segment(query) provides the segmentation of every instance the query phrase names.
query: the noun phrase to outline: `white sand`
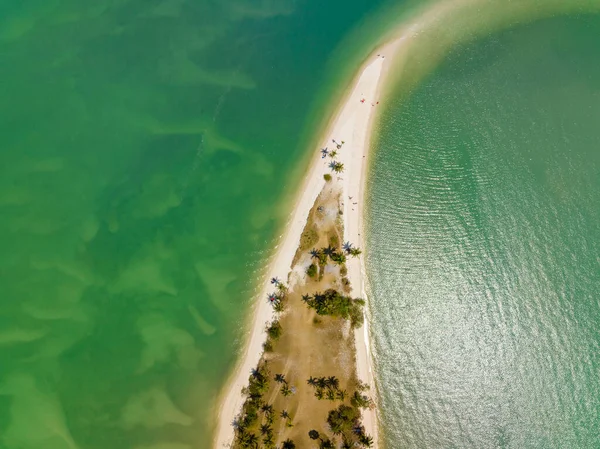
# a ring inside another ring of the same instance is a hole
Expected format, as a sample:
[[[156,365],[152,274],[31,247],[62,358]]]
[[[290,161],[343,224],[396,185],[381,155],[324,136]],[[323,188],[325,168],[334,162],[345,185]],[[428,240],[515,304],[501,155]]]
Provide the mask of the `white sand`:
[[[397,40],[377,50],[376,54],[383,56],[373,56],[363,71],[351,95],[346,102],[333,128],[334,133],[345,142],[338,158],[344,165],[344,171],[342,175],[344,212],[344,239],[364,251],[363,210],[371,131],[377,111],[381,106],[382,101],[379,97],[386,73],[387,64],[395,53],[400,42]],[[366,309],[365,323],[363,327],[355,330],[355,335],[358,378],[370,386],[369,396],[377,402],[376,397],[375,381],[370,350],[369,333],[369,315]],[[365,270],[363,255],[358,258],[347,258],[348,277],[353,288],[352,297],[361,297],[368,301],[364,284]],[[363,424],[367,433],[374,438],[374,448],[378,447],[378,428],[377,409],[363,411]],[[361,104],[361,98],[366,101]]]
[[[234,436],[232,421],[240,413],[244,400],[240,390],[247,384],[251,369],[257,365],[262,353],[262,345],[265,340],[264,325],[273,318],[272,309],[266,299],[268,293],[275,290],[269,280],[274,277],[287,281],[292,261],[299,244],[301,235],[311,209],[325,183],[323,175],[331,172],[328,166],[332,159],[328,157],[322,159],[319,149],[323,147],[335,149],[332,139],[345,142],[336,159],[344,164],[345,170],[339,175],[332,173],[334,182],[343,187],[345,239],[362,248],[362,205],[365,170],[369,145],[369,133],[378,105],[372,106],[379,100],[377,96],[382,81],[386,59],[373,55],[365,64],[326,134],[321,147],[315,149],[315,159],[311,165],[290,220],[277,248],[256,304],[246,347],[232,379],[227,385],[220,407],[214,447],[219,449],[230,446]],[[365,320],[365,326],[355,332],[359,379],[372,386],[371,395],[375,392],[368,338],[368,320]],[[348,275],[353,288],[353,295],[364,297],[362,257],[348,261]],[[367,411],[363,419],[367,433],[372,435],[377,445],[377,420],[375,411]],[[380,49],[377,53],[391,56],[392,45]]]

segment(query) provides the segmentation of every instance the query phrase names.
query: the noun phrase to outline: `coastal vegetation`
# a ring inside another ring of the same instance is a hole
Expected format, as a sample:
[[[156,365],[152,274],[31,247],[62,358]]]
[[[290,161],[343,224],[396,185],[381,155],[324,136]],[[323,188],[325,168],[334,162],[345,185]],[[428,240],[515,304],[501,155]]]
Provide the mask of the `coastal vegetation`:
[[[343,295],[333,289],[329,289],[323,293],[316,293],[304,302],[311,308],[315,310],[318,315],[327,315],[350,320],[352,327],[360,327],[363,323],[363,313],[362,308],[365,304],[363,299],[353,299]]]
[[[297,251],[287,285],[278,279],[272,279],[273,291],[267,298],[277,316],[265,328],[266,336],[263,355],[258,365],[250,374],[243,392],[246,399],[240,414],[233,424],[235,428],[234,449],[251,448],[281,449],[286,448],[343,448],[372,447],[373,441],[361,424],[362,410],[373,407],[373,402],[367,394],[368,388],[357,379],[353,329],[363,325],[363,299],[352,297],[346,264],[348,258],[360,256],[360,250],[348,242],[342,244],[341,202],[339,193],[332,191],[322,192],[312,209]]]

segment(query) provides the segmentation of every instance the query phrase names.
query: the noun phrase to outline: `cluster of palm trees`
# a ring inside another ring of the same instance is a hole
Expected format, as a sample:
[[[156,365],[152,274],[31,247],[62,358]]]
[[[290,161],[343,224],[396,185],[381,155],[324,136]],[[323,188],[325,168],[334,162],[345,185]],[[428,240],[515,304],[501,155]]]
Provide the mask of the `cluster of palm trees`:
[[[355,391],[352,397],[351,398],[351,403],[354,407],[359,408],[370,408],[374,405],[372,401],[369,397],[365,395],[360,393],[359,391]]]
[[[327,421],[331,430],[334,435],[341,437],[342,441],[341,449],[356,447],[358,445],[365,447],[372,447],[373,443],[373,438],[368,435],[364,432],[364,428],[360,423],[361,414],[358,408],[342,404],[336,409],[330,411],[328,415]]]
[[[259,440],[259,436],[255,433],[249,430],[259,419],[259,413],[262,411],[265,415],[269,427],[272,423],[272,418],[269,418],[268,410],[271,410],[272,416],[272,406],[265,404],[262,398],[269,388],[270,380],[269,382],[270,375],[267,362],[260,362],[257,368],[251,370],[248,387],[244,388],[243,392],[247,397],[246,402],[244,404],[241,417],[235,420],[233,424],[236,431],[236,438],[237,442],[241,448],[258,448]],[[266,448],[274,448],[273,437],[272,432],[263,435],[263,443]]]
[[[248,396],[243,408],[242,417],[235,420],[233,424],[236,431],[236,447],[251,449],[258,449],[259,445],[267,449],[275,449],[273,428],[276,412],[272,404],[268,404],[262,400],[264,394],[269,388],[270,373],[268,369],[267,362],[263,362],[258,368],[252,370],[249,381],[249,386],[242,391]],[[273,378],[277,383],[282,384],[281,393],[285,396],[295,393],[295,387],[289,385],[285,375],[278,373]],[[288,410],[282,410],[279,415],[285,422],[286,427],[293,427],[292,418]],[[281,444],[280,449],[287,448],[295,448],[295,443],[288,439]],[[250,431],[253,426],[256,431]],[[257,420],[260,425],[256,428]],[[259,418],[262,413],[262,419]]]
[[[344,142],[339,143],[333,138],[332,141],[336,147],[336,150],[331,151],[326,147],[321,149],[322,158],[329,156],[332,160],[329,165],[329,168],[336,173],[341,173],[344,169],[344,165],[334,159],[337,157],[337,150],[341,149]]]
[[[281,384],[280,393],[285,397],[287,397],[295,393],[296,391],[295,387],[289,385],[284,375],[282,374],[276,374],[274,378],[274,379],[277,383]],[[291,428],[291,425],[287,426]]]
[[[286,295],[288,291],[288,287],[279,280],[279,279],[275,277],[271,279],[271,284],[274,284],[276,287],[276,292],[270,293],[267,296],[267,300],[273,307],[276,312],[282,312],[284,309],[284,302]]]
[[[311,257],[318,260],[320,264],[324,264],[327,262],[327,258],[329,258],[333,261],[339,264],[345,263],[346,259],[346,255],[354,257],[358,257],[362,252],[359,248],[353,246],[350,242],[346,242],[342,247],[343,252],[339,252],[338,249],[330,245],[326,247],[319,249],[313,248],[310,252]]]
[[[339,388],[339,381],[336,376],[324,377],[320,377],[316,378],[311,376],[307,381],[307,384],[315,388],[315,397],[319,400],[325,399],[331,401],[339,400],[343,402],[347,396],[347,391]]]
[[[268,391],[272,380],[280,384],[279,391],[285,398],[296,392],[296,388],[290,385],[284,374],[278,373],[271,377],[267,361],[263,360],[251,373],[248,386],[243,391],[247,398],[240,417],[234,423],[236,431],[236,443],[234,447],[246,449],[295,449],[297,445],[289,438],[276,447],[273,426],[276,415],[273,405],[266,403],[263,399],[264,394]],[[372,438],[365,434],[364,429],[360,424],[360,408],[370,407],[372,403],[368,397],[356,391],[350,398],[345,390],[341,389],[339,379],[334,376],[316,378],[311,376],[306,382],[315,389],[315,397],[320,400],[341,401],[340,407],[330,412],[328,423],[334,435],[340,435],[342,442],[341,448],[349,448],[358,446],[372,447]],[[325,292],[302,296],[303,301],[321,315],[330,315],[350,319],[353,326],[362,314],[363,301],[346,297],[334,290],[330,289]],[[318,250],[313,248],[311,255],[322,268],[330,260],[345,268],[346,256],[357,257],[362,252],[347,241],[340,249],[338,243],[333,241],[326,247]],[[277,313],[283,311],[288,288],[276,277],[272,277],[271,282],[277,289],[267,297]],[[275,320],[265,328],[268,334],[267,343],[271,346],[280,337],[282,330],[279,321]],[[324,449],[337,447],[334,441],[326,437],[321,437],[317,431],[312,431],[308,433],[311,439],[319,439],[319,447]],[[282,410],[278,415],[285,423],[286,427],[293,427],[292,418],[287,410]],[[350,422],[354,424],[354,433],[350,434],[346,431]],[[349,397],[351,406],[343,404]],[[329,153],[332,158],[337,154],[333,151]]]
[[[335,449],[335,445],[330,439],[326,437],[324,438],[320,436],[319,432],[315,430],[311,430],[308,434],[310,439],[315,440],[319,439],[319,449]]]
[[[358,388],[351,397],[349,405],[343,403],[346,398],[346,391],[340,389],[340,383],[338,378],[334,376],[324,377],[311,377],[307,380],[307,384],[315,389],[315,396],[320,400],[324,398],[331,400],[339,400],[343,402],[335,409],[329,412],[327,420],[329,427],[334,435],[341,437],[342,441],[341,448],[352,448],[359,445],[365,447],[372,447],[374,439],[365,433],[365,429],[360,422],[361,415],[360,408],[366,408],[371,406],[372,402],[367,396],[360,392],[367,387],[359,383]],[[322,437],[317,430],[310,430],[309,437],[313,440],[320,440],[319,448],[336,448],[335,444],[328,437]]]
[[[352,327],[357,328],[363,325],[364,318],[362,308],[366,302],[359,298],[355,299],[343,295],[334,289],[328,289],[323,293],[317,292],[313,295],[304,294],[301,299],[308,307],[315,310],[318,315],[338,317],[350,320]]]
[[[329,167],[331,170],[337,173],[339,173],[343,172],[344,168],[344,164],[334,160],[331,163],[330,161]]]
[[[342,248],[347,255],[349,255],[353,257],[358,257],[362,252],[359,248],[355,247],[349,242],[345,242]]]

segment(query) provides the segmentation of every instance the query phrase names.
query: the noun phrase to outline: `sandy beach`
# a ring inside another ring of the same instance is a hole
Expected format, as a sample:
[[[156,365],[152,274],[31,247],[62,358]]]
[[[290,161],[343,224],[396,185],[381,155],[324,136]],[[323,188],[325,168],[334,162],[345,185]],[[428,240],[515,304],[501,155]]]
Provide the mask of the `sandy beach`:
[[[251,369],[257,365],[262,353],[262,345],[265,340],[264,326],[272,319],[273,312],[265,297],[273,288],[269,280],[274,277],[287,281],[293,259],[311,208],[325,184],[323,174],[331,172],[328,166],[331,159],[321,157],[320,148],[335,149],[333,141],[344,142],[343,148],[338,151],[338,161],[344,164],[345,170],[339,175],[333,174],[335,183],[343,187],[345,239],[362,248],[362,208],[370,130],[378,107],[378,97],[386,67],[395,45],[389,44],[381,48],[366,61],[348,92],[319,147],[314,149],[315,155],[301,189],[295,206],[274,254],[257,298],[246,346],[233,376],[230,380],[221,399],[214,448],[228,447],[234,436],[232,421],[241,410],[244,400],[240,390],[247,384]],[[357,356],[358,376],[364,382],[372,386],[371,394],[376,393],[368,339],[369,331],[367,318],[364,327],[355,332]],[[365,297],[363,277],[364,268],[361,257],[348,262],[348,276],[353,287],[353,296]],[[372,435],[377,446],[377,422],[376,409],[364,413],[363,421],[367,433]]]

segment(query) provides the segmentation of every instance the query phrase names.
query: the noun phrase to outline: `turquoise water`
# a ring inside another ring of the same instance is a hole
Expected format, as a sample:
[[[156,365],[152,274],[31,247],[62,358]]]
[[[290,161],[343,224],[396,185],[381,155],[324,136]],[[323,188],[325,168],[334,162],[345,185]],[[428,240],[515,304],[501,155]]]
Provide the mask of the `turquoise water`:
[[[369,180],[367,265],[372,292],[373,330],[386,448],[599,448],[600,444],[600,176],[600,17],[557,17],[518,27],[454,48],[439,68],[412,91],[390,99],[382,118]]]
[[[285,200],[295,191],[306,166],[308,143],[324,125],[334,102],[370,45],[406,11],[404,2],[285,0],[115,0],[87,5],[73,0],[9,0],[0,5],[0,381],[0,449],[194,449],[209,448],[217,396],[235,362],[254,287],[288,211]],[[374,290],[373,325],[387,447],[485,447],[596,448],[599,431],[598,242],[599,138],[597,134],[599,19],[573,18],[540,22],[455,49],[442,67],[403,102],[399,97],[387,108],[371,178],[368,263]]]
[[[324,119],[324,100],[355,68],[356,60],[336,65],[334,72],[326,67],[343,38],[378,6],[379,2],[267,0],[262,1],[124,0],[85,2],[70,0],[8,0],[0,4],[0,144],[0,447],[4,449],[177,449],[209,447],[217,396],[233,365],[256,280],[287,211],[283,196],[296,188],[306,162],[307,143]]]

